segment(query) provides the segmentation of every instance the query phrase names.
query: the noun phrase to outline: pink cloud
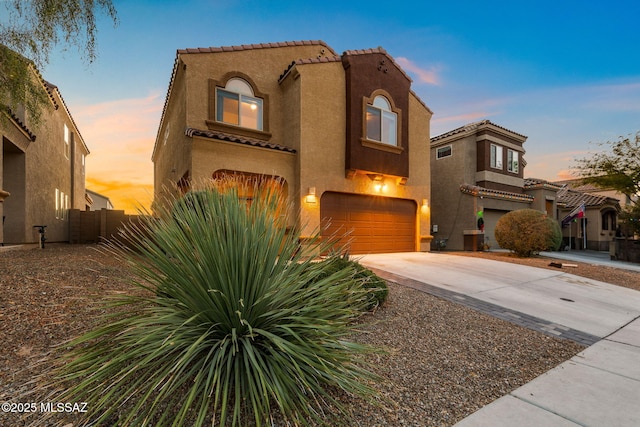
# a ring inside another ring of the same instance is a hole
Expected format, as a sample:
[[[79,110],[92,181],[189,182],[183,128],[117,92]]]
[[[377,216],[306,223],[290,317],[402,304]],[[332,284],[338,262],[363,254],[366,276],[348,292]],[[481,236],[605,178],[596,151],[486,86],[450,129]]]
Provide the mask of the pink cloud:
[[[116,209],[125,209],[129,213],[135,213],[136,206],[141,204],[148,209],[153,192],[153,166],[150,159],[164,102],[163,97],[155,94],[143,98],[124,99],[97,104],[71,107],[81,135],[91,152],[86,161],[86,187],[110,197]]]
[[[434,66],[428,69],[424,69],[420,67],[416,64],[408,59],[404,57],[399,57],[395,60],[402,68],[411,73],[416,75],[419,81],[423,83],[438,85],[440,81],[438,74],[440,67]]]

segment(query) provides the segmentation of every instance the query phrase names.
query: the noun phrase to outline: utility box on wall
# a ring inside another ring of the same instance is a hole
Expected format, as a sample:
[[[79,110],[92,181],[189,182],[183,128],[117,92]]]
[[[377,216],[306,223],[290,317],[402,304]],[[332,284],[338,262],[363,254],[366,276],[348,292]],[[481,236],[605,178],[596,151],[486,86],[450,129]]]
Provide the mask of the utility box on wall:
[[[464,230],[464,239],[463,246],[465,251],[477,251],[481,250],[484,243],[484,233],[479,230]]]

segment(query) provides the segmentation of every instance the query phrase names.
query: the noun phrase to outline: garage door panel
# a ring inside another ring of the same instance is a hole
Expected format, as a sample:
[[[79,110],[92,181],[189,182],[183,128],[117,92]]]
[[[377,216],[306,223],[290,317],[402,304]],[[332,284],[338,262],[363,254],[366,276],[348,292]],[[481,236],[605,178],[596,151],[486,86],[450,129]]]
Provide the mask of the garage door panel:
[[[353,212],[348,215],[348,220],[351,222],[357,222],[370,223],[373,219],[373,215],[370,213]]]
[[[410,251],[415,251],[416,223],[415,225],[416,206],[415,202],[410,200],[340,193],[328,192],[321,197],[321,212],[323,231],[324,236],[341,235],[350,230],[347,236],[342,238],[340,243],[345,244],[349,241],[349,249],[352,254]]]

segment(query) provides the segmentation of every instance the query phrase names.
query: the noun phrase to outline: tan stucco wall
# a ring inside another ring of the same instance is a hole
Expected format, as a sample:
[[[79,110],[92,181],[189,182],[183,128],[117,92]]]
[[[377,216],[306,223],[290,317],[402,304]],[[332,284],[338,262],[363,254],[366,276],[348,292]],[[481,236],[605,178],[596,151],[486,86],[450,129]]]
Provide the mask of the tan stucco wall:
[[[18,130],[13,122],[0,123],[0,133],[3,137],[3,157],[0,171],[3,189],[12,194],[4,200],[2,213],[5,217],[2,240],[5,244],[20,243],[33,243],[38,241],[39,235],[32,225],[47,225],[47,239],[51,242],[66,242],[69,238],[68,214],[56,219],[56,188],[69,198],[69,208],[85,209],[85,174],[82,165],[82,155],[87,156],[88,152],[56,89],[51,91],[51,95],[59,108],[54,108],[53,101],[45,106],[39,126],[27,123],[31,132],[36,135],[36,141],[28,142],[23,132]],[[69,157],[65,156],[64,123],[74,135],[71,143]],[[18,148],[9,148],[10,152],[6,152],[8,146],[7,139]]]
[[[206,138],[194,137],[193,142],[193,161],[192,166],[193,172],[192,179],[194,183],[201,183],[210,180],[214,172],[221,170],[229,170],[253,173],[279,177],[284,179],[289,199],[291,200],[296,187],[295,160],[295,154],[291,153],[227,142]]]
[[[319,230],[321,220],[320,211],[320,200],[324,192],[329,191],[402,198],[414,200],[419,208],[423,199],[430,200],[429,125],[431,114],[414,96],[410,97],[409,118],[410,173],[406,185],[399,185],[391,176],[385,179],[386,189],[383,193],[375,190],[373,181],[362,173],[350,178],[345,177],[346,107],[346,100],[344,96],[344,71],[341,62],[319,64],[298,65],[296,69],[299,74],[294,82],[284,83],[298,88],[288,88],[287,94],[300,97],[300,122],[302,126],[295,124],[300,130],[298,162],[300,195],[298,200],[301,206],[302,237],[310,236]],[[416,250],[429,250],[430,226],[430,218],[429,211],[426,207],[423,214],[420,208],[416,217],[417,227]],[[316,189],[316,203],[306,203],[305,197],[311,187]],[[297,131],[292,128],[287,134],[295,135]]]
[[[177,70],[161,126],[158,131],[155,149],[152,160],[154,164],[154,203],[162,203],[167,198],[171,198],[177,196],[176,184],[185,174],[191,172],[191,148],[192,140],[185,135],[186,109],[185,73],[183,67],[179,66]]]
[[[270,130],[273,136],[271,142],[279,144],[288,145],[282,138],[282,130],[283,115],[278,78],[289,66],[293,60],[305,58],[316,58],[323,47],[318,45],[273,48],[251,49],[237,51],[184,55],[180,56],[187,68],[187,91],[189,95],[187,103],[187,117],[186,126],[201,129],[207,129],[205,122],[208,118],[209,106],[209,79],[221,80],[230,72],[239,71],[250,77],[256,85],[258,90],[269,95],[270,99],[269,118]]]
[[[300,212],[303,238],[319,230],[320,222],[320,198],[325,191],[378,195],[411,199],[420,207],[424,199],[430,202],[429,123],[432,113],[411,93],[409,103],[410,173],[406,185],[399,185],[391,178],[387,178],[387,191],[383,193],[375,192],[373,181],[363,174],[348,179],[345,175],[346,125],[345,72],[340,60],[296,64],[284,80],[279,83],[278,78],[296,59],[317,58],[322,45],[279,48],[249,49],[241,51],[180,55],[175,78],[156,144],[154,159],[156,195],[162,185],[175,182],[188,170],[194,182],[210,178],[212,173],[221,169],[281,176],[287,181],[287,192],[294,211]],[[178,129],[192,128],[206,130],[210,104],[213,100],[209,85],[210,79],[222,81],[231,72],[239,72],[250,77],[257,90],[268,95],[269,143],[295,148],[296,154],[199,136],[190,138],[174,133]],[[418,208],[417,223],[416,249],[429,250],[430,218],[427,208],[423,214]],[[304,199],[310,188],[316,188],[316,204],[305,203]],[[170,136],[165,146],[162,140],[166,126],[170,123]]]

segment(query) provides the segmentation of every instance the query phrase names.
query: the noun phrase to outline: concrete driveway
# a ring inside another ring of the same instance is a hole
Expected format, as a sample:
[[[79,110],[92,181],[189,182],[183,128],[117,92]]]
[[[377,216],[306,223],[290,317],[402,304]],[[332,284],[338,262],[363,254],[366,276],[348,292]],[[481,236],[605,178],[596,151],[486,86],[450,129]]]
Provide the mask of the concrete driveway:
[[[435,253],[368,254],[359,261],[388,279],[455,301],[497,316],[548,333],[582,342],[590,346],[573,358],[486,406],[457,423],[456,427],[490,426],[494,427],[585,426],[640,426],[640,406],[637,401],[640,394],[640,292],[633,290],[576,276],[563,272],[483,259]]]
[[[363,256],[360,261],[363,265],[424,283],[542,319],[601,338],[605,337],[640,316],[640,292],[558,271],[531,267],[505,262],[437,253],[395,253],[391,254],[375,254]]]

